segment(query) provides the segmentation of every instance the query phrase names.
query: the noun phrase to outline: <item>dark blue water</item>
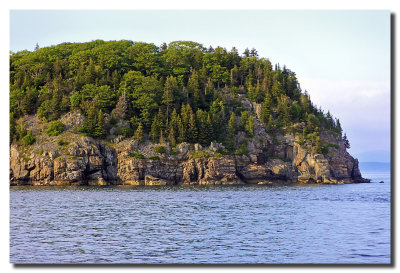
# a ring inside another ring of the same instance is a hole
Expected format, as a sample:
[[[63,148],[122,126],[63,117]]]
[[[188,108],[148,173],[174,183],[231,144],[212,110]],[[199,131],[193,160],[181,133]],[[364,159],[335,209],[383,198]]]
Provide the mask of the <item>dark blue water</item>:
[[[371,184],[334,185],[253,186],[219,187],[114,187],[100,188],[88,187],[66,188],[12,187],[10,193],[10,263],[17,263],[308,263],[390,263],[390,172],[369,172],[362,175],[373,179]]]

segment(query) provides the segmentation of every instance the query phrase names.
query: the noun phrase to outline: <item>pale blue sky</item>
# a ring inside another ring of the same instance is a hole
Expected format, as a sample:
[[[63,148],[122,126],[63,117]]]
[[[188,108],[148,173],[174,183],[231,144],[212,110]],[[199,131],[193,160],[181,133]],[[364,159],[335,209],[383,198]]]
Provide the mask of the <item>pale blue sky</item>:
[[[308,90],[314,103],[331,112],[335,117],[339,117],[352,145],[350,152],[356,155],[363,152],[390,149],[390,11],[201,11],[197,10],[187,11],[89,11],[61,10],[25,11],[19,10],[10,12],[10,50],[17,51],[26,49],[32,50],[37,42],[41,47],[67,42],[84,42],[96,39],[111,40],[123,39],[156,43],[156,45],[177,40],[190,40],[202,43],[205,46],[222,46],[229,49],[235,45],[242,53],[246,47],[257,49],[261,57],[269,58],[273,64],[278,62],[296,72],[302,88]]]

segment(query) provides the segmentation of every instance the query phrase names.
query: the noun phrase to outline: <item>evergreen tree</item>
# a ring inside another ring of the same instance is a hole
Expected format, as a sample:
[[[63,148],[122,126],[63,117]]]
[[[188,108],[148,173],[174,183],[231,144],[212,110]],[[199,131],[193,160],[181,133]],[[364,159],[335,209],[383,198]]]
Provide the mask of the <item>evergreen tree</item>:
[[[350,143],[347,137],[346,132],[343,137],[343,140],[345,148],[348,149],[350,148]]]
[[[88,109],[86,118],[82,124],[81,129],[80,127],[79,131],[89,136],[95,137],[97,136],[96,132],[97,126],[98,112],[97,112],[95,107],[93,103]]]
[[[102,110],[99,110],[97,116],[97,120],[94,134],[96,137],[103,138],[107,135],[106,126],[104,120],[104,116]]]
[[[240,126],[240,130],[245,130],[246,125],[248,120],[250,116],[248,111],[246,110],[241,112]]]
[[[261,106],[261,110],[260,117],[261,121],[265,124],[268,124],[269,117],[272,115],[272,98],[270,92],[266,93],[264,100]]]
[[[168,122],[168,117],[166,117],[162,109],[160,108],[159,107],[157,115],[157,119],[159,131],[160,134],[161,130],[163,130],[167,129],[166,125]]]
[[[208,127],[207,118],[207,112],[203,111],[200,109],[198,109],[196,113],[197,122],[198,126],[198,142],[203,145],[205,145],[209,144],[210,140],[210,132]]]
[[[341,136],[342,134],[342,130],[343,132],[339,119],[336,119],[336,127],[335,125],[336,129],[336,132],[340,134]]]
[[[230,118],[228,122],[227,131],[227,133],[233,135],[233,136],[236,135],[237,129],[236,117],[233,111],[230,116]]]
[[[174,93],[176,93],[178,88],[178,85],[175,78],[172,75],[171,77],[167,77],[167,79],[164,87],[164,91],[162,99],[162,102],[165,106],[166,104],[166,114],[168,117],[170,109],[173,107],[174,101]]]
[[[176,109],[174,108],[173,112],[171,114],[170,120],[169,125],[168,123],[169,128],[173,128],[174,132],[178,132],[178,126],[177,122],[178,116]]]
[[[197,143],[198,141],[198,132],[196,123],[195,116],[192,111],[190,111],[189,116],[188,136],[188,141],[191,143]]]
[[[165,130],[160,130],[160,132],[159,143],[164,144],[165,144],[164,131]]]
[[[255,123],[255,117],[251,116],[247,119],[245,126],[245,130],[246,134],[250,137],[253,137],[254,133]]]
[[[207,144],[214,140],[215,136],[214,137],[212,122],[210,114],[208,114],[207,117],[205,132],[205,135],[208,137],[206,143],[207,141]]]
[[[258,82],[257,80],[257,84],[254,91],[254,99],[257,103],[261,103],[262,102],[264,98],[264,94],[262,89],[261,88],[259,80]]]
[[[195,111],[198,108],[203,106],[203,100],[204,102],[203,94],[200,89],[199,78],[198,74],[196,70],[193,70],[192,74],[188,81],[187,87],[189,99],[192,103],[193,103]]]
[[[225,146],[230,150],[234,150],[235,146],[235,144],[234,140],[236,135],[237,129],[236,118],[234,112],[232,112],[229,119],[227,127],[227,134],[225,140]]]
[[[142,141],[143,140],[143,136],[144,132],[143,131],[143,127],[142,123],[139,123],[137,128],[134,134],[134,139],[138,141]]]
[[[183,126],[182,120],[178,114],[177,123],[178,133],[177,142],[180,143],[184,142],[185,140],[185,131],[184,124]]]
[[[160,135],[160,127],[159,122],[157,118],[157,116],[155,116],[153,120],[153,122],[151,126],[150,137],[150,139],[154,142],[155,142],[159,139]]]
[[[168,136],[168,140],[172,147],[176,146],[176,144],[175,131],[173,127],[170,127],[170,131]]]
[[[36,105],[37,97],[38,95],[36,90],[31,90],[31,88],[28,88],[28,89],[25,94],[26,95],[22,98],[21,105],[21,110],[24,115],[31,114],[35,112],[36,110]]]

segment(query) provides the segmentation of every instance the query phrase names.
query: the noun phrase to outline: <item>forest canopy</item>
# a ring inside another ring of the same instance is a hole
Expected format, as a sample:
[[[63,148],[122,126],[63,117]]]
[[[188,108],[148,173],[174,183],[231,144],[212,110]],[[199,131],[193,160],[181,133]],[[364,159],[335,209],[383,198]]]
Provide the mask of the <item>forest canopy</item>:
[[[116,127],[116,133],[139,140],[147,137],[154,142],[169,141],[172,146],[182,142],[199,143],[203,145],[209,145],[211,141],[222,142],[230,151],[235,148],[232,140],[239,131],[245,132],[248,137],[253,137],[256,120],[262,121],[269,133],[294,133],[312,141],[317,150],[323,149],[319,142],[319,133],[323,130],[342,136],[342,130],[339,120],[313,105],[307,92],[302,91],[294,72],[278,64],[272,65],[268,59],[259,56],[256,49],[246,49],[241,55],[235,47],[229,50],[221,47],[207,48],[201,44],[189,41],[177,41],[159,46],[149,43],[126,41],[107,41],[97,40],[85,43],[63,43],[55,46],[36,48],[33,52],[23,51],[10,54],[10,141],[19,141],[28,134],[22,124],[18,124],[18,119],[25,115],[37,114],[40,119],[46,122],[53,122],[59,120],[62,114],[74,110],[80,111],[86,118],[78,132],[97,138],[108,139],[111,127]],[[260,110],[257,114],[242,105],[245,99],[260,105]]]

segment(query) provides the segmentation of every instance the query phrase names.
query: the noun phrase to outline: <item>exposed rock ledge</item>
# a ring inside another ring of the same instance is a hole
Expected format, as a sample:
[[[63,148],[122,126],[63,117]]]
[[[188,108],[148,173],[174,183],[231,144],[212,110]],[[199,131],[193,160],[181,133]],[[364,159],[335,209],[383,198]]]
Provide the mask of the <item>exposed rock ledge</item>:
[[[247,143],[248,155],[235,156],[229,155],[221,156],[215,153],[220,144],[214,143],[205,150],[199,145],[182,143],[177,146],[177,151],[173,156],[170,152],[170,147],[166,144],[166,154],[158,154],[154,152],[155,144],[147,143],[139,143],[133,140],[124,140],[115,144],[106,144],[88,137],[79,136],[68,132],[73,140],[66,145],[61,147],[56,145],[61,136],[50,139],[40,139],[28,150],[13,144],[10,148],[10,185],[124,185],[207,185],[295,183],[331,183],[335,184],[369,182],[369,179],[362,179],[358,165],[358,160],[349,155],[339,139],[332,140],[339,146],[327,155],[311,153],[297,143],[293,135],[279,136],[279,144],[273,144],[268,135],[260,134]],[[190,159],[195,150],[204,150],[210,155],[209,157]],[[144,154],[145,159],[139,159],[131,156],[135,152]],[[64,140],[67,135],[63,134]],[[154,159],[156,155],[160,157]]]

